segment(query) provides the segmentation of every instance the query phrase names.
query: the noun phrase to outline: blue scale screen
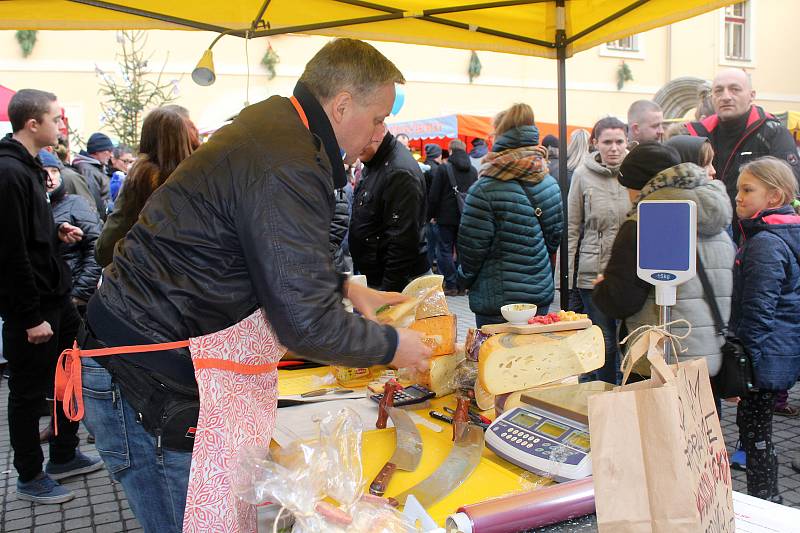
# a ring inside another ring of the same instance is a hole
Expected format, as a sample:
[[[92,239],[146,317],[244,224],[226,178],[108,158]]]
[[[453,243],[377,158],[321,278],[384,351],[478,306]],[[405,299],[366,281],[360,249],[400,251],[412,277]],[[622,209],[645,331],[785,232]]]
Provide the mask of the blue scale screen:
[[[640,208],[638,226],[639,266],[644,269],[678,271],[688,271],[690,262],[690,205],[681,203],[643,203]]]

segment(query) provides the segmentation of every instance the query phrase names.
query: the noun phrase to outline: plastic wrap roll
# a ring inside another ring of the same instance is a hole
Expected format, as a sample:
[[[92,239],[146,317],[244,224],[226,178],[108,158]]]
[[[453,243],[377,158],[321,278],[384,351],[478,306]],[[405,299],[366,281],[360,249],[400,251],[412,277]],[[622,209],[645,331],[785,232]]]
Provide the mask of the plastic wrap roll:
[[[594,490],[592,477],[583,479],[554,485],[529,492],[492,500],[459,508],[456,514],[450,516],[447,520],[447,530],[468,533],[508,533],[555,524],[569,519],[595,513]]]

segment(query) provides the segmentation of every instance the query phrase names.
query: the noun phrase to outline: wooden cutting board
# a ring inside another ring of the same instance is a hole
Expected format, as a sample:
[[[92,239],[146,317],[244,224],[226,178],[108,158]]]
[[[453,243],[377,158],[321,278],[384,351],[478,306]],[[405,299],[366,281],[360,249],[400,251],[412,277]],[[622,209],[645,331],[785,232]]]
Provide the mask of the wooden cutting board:
[[[562,321],[551,324],[533,324],[517,325],[509,323],[486,325],[481,328],[481,331],[486,334],[512,333],[517,334],[534,334],[550,332],[585,329],[593,325],[590,319],[582,319],[574,321]]]

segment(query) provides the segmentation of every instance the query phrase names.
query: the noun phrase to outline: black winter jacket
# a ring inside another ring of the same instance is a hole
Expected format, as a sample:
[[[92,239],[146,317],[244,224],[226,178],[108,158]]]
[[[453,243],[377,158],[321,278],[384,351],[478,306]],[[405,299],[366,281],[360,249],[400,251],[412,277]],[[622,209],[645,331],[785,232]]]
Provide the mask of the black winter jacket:
[[[156,342],[178,341],[223,330],[248,316],[260,306],[282,344],[295,353],[318,362],[360,367],[389,363],[397,347],[397,331],[347,312],[342,304],[343,277],[334,272],[330,251],[330,225],[334,210],[334,181],[346,182],[341,159],[332,167],[328,153],[341,153],[326,115],[312,95],[299,84],[294,90],[311,126],[307,130],[289,99],[276,96],[245,108],[231,124],[217,131],[211,138],[179,166],[166,182],[151,195],[137,222],[116,247],[112,264],[105,270],[104,281],[95,296],[112,315]],[[152,368],[158,363],[137,353],[129,363]],[[90,303],[88,320],[94,325]]]
[[[349,244],[355,268],[367,277],[369,286],[389,291],[401,291],[409,281],[431,269],[427,257],[427,247],[425,234],[426,206],[424,178],[418,164],[408,150],[396,141],[391,134],[387,133],[373,158],[365,164],[361,179],[356,189],[350,225]]]
[[[90,192],[94,198],[97,210],[101,218],[105,221],[107,214],[107,204],[110,198],[109,186],[110,180],[104,169],[104,167],[100,162],[82,152],[73,159],[73,166],[85,179]]]
[[[72,272],[72,296],[87,302],[96,289],[102,270],[95,260],[94,247],[102,228],[102,224],[98,215],[82,196],[67,194],[65,185],[62,181],[61,186],[53,191],[50,195],[53,217],[57,226],[65,222],[78,227],[84,232],[81,240],[73,244],[60,243],[60,253]]]
[[[44,321],[41,311],[59,306],[71,287],[69,269],[59,255],[59,239],[44,185],[46,173],[39,161],[20,143],[9,135],[0,140],[0,314],[5,322],[27,329],[37,326]]]
[[[437,224],[457,227],[460,221],[460,216],[455,191],[453,191],[448,171],[451,170],[459,192],[466,193],[478,177],[477,171],[472,165],[468,154],[463,150],[453,150],[447,162],[436,170],[428,197],[428,219],[436,219]]]
[[[334,190],[335,202],[335,208],[330,230],[330,251],[334,262],[334,266],[337,272],[346,272],[348,269],[345,259],[345,250],[342,245],[347,236],[350,218],[350,205],[344,188]]]
[[[715,150],[713,165],[717,173],[717,179],[724,181],[733,209],[733,228],[735,236],[739,235],[739,227],[735,207],[735,199],[737,192],[737,183],[740,167],[757,158],[770,155],[785,161],[790,165],[796,177],[800,183],[800,161],[797,147],[791,134],[776,117],[764,111],[761,107],[753,105],[747,118],[744,132],[731,153],[722,153],[716,142],[720,127],[720,122],[716,113],[699,122],[686,124],[691,135],[709,138]]]

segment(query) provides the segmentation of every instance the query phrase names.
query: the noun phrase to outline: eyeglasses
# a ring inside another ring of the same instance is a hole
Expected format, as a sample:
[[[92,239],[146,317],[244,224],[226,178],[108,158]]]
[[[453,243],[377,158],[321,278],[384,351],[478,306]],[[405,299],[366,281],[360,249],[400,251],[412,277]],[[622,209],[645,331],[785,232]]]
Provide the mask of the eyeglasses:
[[[127,165],[131,165],[133,164],[135,160],[131,158],[132,159],[118,159],[118,161],[122,164]]]

